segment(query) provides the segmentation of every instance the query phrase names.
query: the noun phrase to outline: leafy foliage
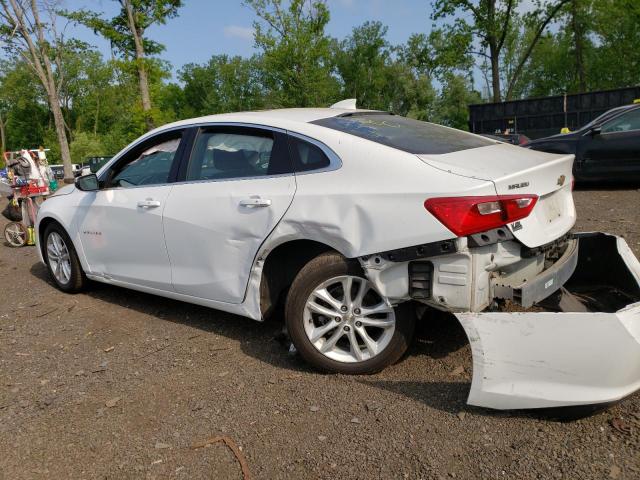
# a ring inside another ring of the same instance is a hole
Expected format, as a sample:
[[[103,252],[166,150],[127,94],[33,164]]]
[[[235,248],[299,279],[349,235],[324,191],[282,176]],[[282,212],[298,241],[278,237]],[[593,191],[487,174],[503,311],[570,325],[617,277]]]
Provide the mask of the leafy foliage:
[[[325,104],[337,99],[338,82],[332,74],[334,69],[334,59],[331,53],[331,42],[325,31],[330,17],[328,8],[325,2],[320,0],[291,0],[285,3],[281,0],[246,0],[244,4],[253,9],[259,20],[254,22],[255,36],[255,44],[262,54],[262,75],[264,84],[268,91],[268,104],[278,107],[307,107]]]
[[[431,30],[411,35],[404,45],[392,45],[387,38],[387,28],[382,22],[364,22],[343,39],[332,39],[325,31],[331,15],[327,3],[321,0],[245,0],[245,4],[255,15],[255,54],[249,58],[216,54],[203,64],[186,64],[176,73],[173,82],[171,66],[160,57],[164,47],[146,36],[147,27],[176,17],[181,0],[118,0],[123,7],[128,2],[133,8],[145,54],[142,61],[136,57],[136,46],[123,9],[111,20],[91,11],[64,12],[67,17],[89,26],[111,41],[118,58],[105,60],[94,47],[73,38],[59,38],[46,44],[42,50],[50,55],[73,162],[83,161],[87,156],[112,154],[149,129],[149,123],[159,125],[179,119],[218,113],[280,107],[326,106],[340,99],[357,97],[359,107],[385,110],[466,130],[469,104],[484,101],[478,92],[485,84],[491,98],[494,88],[490,42],[500,47],[494,59],[500,86],[500,97],[519,98],[637,85],[640,63],[640,3],[635,0],[555,0],[526,2],[531,8],[522,9],[518,0],[433,0],[435,25]],[[53,163],[60,163],[60,151],[47,91],[14,44],[0,63],[0,131],[6,139],[5,149],[32,148],[42,144],[51,149],[50,157]],[[141,102],[139,66],[143,66],[148,86],[149,110]],[[0,35],[10,33],[5,23],[0,26]]]
[[[104,19],[104,14],[85,9],[63,12],[64,16],[91,29],[111,42],[112,48],[125,59],[130,60],[135,59],[135,45],[128,21],[126,9],[123,5],[118,15],[110,19]],[[131,0],[138,33],[142,37],[145,53],[149,55],[155,55],[160,53],[164,50],[164,46],[144,36],[145,31],[153,24],[164,24],[167,20],[176,16],[179,8],[182,4],[181,0]]]
[[[262,67],[260,58],[256,56],[247,59],[240,57],[230,57],[226,55],[218,55],[211,58],[207,64],[203,65],[189,64],[185,65],[179,73],[179,78],[183,84],[178,116],[185,118],[202,115],[236,111],[256,110],[264,107],[265,89],[262,84]]]

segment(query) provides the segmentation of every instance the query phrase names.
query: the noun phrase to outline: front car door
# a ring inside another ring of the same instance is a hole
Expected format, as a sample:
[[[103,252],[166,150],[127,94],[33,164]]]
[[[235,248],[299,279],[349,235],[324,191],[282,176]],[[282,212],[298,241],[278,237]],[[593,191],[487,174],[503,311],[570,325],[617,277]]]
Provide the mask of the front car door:
[[[164,208],[164,230],[167,248],[172,266],[172,283],[176,292],[196,297],[230,303],[242,303],[254,258],[261,244],[281,219],[292,201],[295,190],[295,178],[292,173],[286,134],[281,131],[241,126],[220,126],[202,127],[196,137],[189,160],[182,169],[182,181],[175,183]]]
[[[602,124],[599,134],[586,133],[580,141],[581,147],[581,164],[584,178],[593,180],[605,180],[631,181],[640,179],[640,108],[635,108]]]
[[[163,235],[162,214],[171,190],[171,176],[175,175],[178,153],[183,137],[184,130],[175,130],[157,135],[133,147],[125,153],[107,170],[100,174],[100,191],[86,192],[80,201],[77,214],[79,233],[91,274],[111,280],[163,290],[171,290],[171,269]]]

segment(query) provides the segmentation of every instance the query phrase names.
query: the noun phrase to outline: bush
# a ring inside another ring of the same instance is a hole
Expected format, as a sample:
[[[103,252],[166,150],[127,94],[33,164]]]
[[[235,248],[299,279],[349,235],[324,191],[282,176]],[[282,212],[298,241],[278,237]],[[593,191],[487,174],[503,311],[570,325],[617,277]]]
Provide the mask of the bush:
[[[70,151],[73,164],[74,163],[81,163],[85,161],[87,157],[98,156],[105,155],[105,151],[104,146],[101,140],[98,136],[85,132],[79,132],[75,134],[73,141],[70,143]]]

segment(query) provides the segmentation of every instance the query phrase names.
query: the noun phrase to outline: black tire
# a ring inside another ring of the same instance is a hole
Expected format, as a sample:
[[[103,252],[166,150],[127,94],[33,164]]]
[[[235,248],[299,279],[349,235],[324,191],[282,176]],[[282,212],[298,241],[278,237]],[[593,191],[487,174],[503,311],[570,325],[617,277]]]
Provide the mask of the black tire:
[[[52,222],[46,228],[43,237],[43,245],[41,246],[44,258],[50,277],[59,290],[71,294],[81,292],[86,287],[88,280],[83,270],[73,243],[64,228],[56,222]],[[71,274],[68,282],[64,283],[58,280],[52,269],[47,253],[47,243],[50,235],[54,232],[61,236],[68,250],[71,268]]]
[[[404,303],[395,308],[395,330],[390,341],[383,351],[369,359],[351,363],[338,361],[327,357],[312,344],[304,329],[304,311],[307,300],[317,286],[332,278],[345,275],[349,275],[366,278],[358,262],[348,260],[336,252],[328,252],[320,255],[309,262],[303,267],[294,279],[287,297],[285,309],[285,320],[289,335],[294,345],[302,357],[310,364],[321,371],[345,374],[370,374],[378,372],[398,361],[406,351],[412,339],[415,326],[415,316],[411,303]]]

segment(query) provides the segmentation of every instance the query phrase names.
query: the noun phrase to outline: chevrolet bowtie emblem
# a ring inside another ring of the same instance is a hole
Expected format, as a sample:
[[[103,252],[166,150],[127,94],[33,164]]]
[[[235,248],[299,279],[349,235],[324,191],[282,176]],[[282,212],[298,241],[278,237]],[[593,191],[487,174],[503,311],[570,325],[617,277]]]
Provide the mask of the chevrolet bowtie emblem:
[[[561,175],[559,178],[558,176],[557,185],[560,186],[564,185],[566,177],[564,176],[566,175]]]

